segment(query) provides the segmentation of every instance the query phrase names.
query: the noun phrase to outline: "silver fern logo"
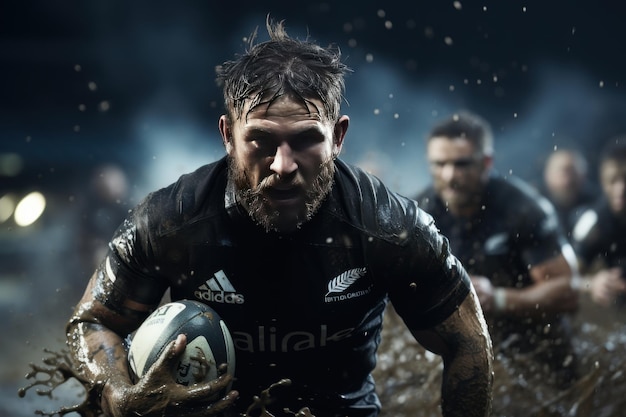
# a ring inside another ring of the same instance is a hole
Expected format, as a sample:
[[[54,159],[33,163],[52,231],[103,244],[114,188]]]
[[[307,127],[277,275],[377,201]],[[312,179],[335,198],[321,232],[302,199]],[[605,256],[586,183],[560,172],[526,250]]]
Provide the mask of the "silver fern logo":
[[[346,293],[346,290],[360,278],[366,274],[366,267],[361,268],[357,268],[346,271],[328,282],[327,290],[328,290],[325,296],[325,302],[331,302],[340,301],[361,296],[367,294],[371,291],[371,287],[364,290]]]

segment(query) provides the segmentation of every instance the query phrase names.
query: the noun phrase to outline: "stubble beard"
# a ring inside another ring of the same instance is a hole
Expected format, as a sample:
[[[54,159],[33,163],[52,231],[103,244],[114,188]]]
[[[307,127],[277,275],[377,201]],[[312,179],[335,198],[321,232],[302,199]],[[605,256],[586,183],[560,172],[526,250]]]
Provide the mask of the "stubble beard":
[[[245,168],[241,166],[235,158],[228,157],[229,167],[229,180],[234,184],[237,201],[241,203],[253,220],[267,232],[274,231],[283,233],[292,232],[298,229],[305,223],[312,219],[317,212],[332,188],[335,169],[334,159],[330,159],[322,163],[320,171],[312,185],[307,187],[306,184],[301,184],[305,190],[304,204],[298,212],[283,213],[279,210],[272,208],[270,203],[263,194],[264,190],[277,180],[274,176],[267,177],[257,186],[252,186]]]
[[[451,212],[457,215],[464,213],[470,213],[475,211],[480,205],[482,190],[475,190],[475,192],[470,192],[466,190],[460,192],[459,188],[455,188],[457,193],[445,192],[445,187],[441,186],[437,192],[445,205]],[[456,186],[446,186],[452,188]]]

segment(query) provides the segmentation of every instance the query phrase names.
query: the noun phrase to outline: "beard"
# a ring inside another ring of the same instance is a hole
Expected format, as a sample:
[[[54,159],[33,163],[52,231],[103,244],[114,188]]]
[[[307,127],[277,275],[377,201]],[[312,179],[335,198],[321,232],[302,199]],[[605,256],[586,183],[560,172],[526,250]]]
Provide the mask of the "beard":
[[[461,187],[453,184],[449,185],[441,183],[435,183],[434,186],[437,193],[447,208],[452,213],[456,215],[460,215],[474,212],[480,208],[482,199],[483,191],[483,187]]]
[[[280,181],[276,175],[272,175],[263,179],[258,186],[252,186],[246,170],[236,159],[229,156],[228,161],[229,168],[228,173],[229,179],[234,185],[237,201],[241,203],[255,223],[263,228],[267,232],[273,231],[285,233],[294,231],[298,229],[315,215],[332,188],[335,169],[334,160],[331,158],[321,164],[319,173],[311,185],[307,186],[299,174],[289,183],[295,185],[304,190],[303,204],[298,209],[280,210],[273,207],[263,192]]]

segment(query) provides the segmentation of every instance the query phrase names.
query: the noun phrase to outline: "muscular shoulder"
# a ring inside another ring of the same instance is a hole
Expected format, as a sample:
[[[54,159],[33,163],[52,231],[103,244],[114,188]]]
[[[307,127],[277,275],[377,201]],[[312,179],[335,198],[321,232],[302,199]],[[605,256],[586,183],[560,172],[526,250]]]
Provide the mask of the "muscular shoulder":
[[[486,191],[485,204],[488,209],[496,209],[500,212],[518,218],[537,220],[548,217],[553,218],[556,222],[556,213],[553,205],[536,189],[519,178],[513,177],[504,178],[494,177],[490,181]]]
[[[500,204],[505,206],[512,207],[521,203],[526,207],[542,211],[546,209],[539,200],[541,196],[540,192],[527,183],[520,179],[515,177],[509,177],[505,178],[499,177],[492,177],[489,182],[487,187],[486,198],[487,202],[493,204]]]
[[[399,194],[389,189],[376,177],[354,166],[338,162],[334,188],[332,195],[333,202],[331,206],[334,214],[343,218],[354,226],[380,238],[398,243],[403,241],[411,231],[432,226],[433,221],[431,216],[419,208],[417,202]]]
[[[531,216],[534,217],[542,217],[553,214],[554,210],[551,204],[547,199],[543,198],[539,192],[529,185],[518,178],[510,177],[505,179],[497,176],[494,176],[489,179],[482,199],[482,203],[486,209],[498,213],[499,217],[508,216],[515,218]],[[419,193],[415,198],[422,209],[432,214],[436,217],[447,213],[445,206],[436,192],[433,186],[431,185]]]
[[[167,234],[196,219],[209,217],[218,213],[224,208],[224,194],[226,178],[226,164],[224,159],[201,167],[195,171],[181,176],[175,183],[151,193],[137,206],[134,218],[139,223],[146,222],[146,226],[153,233],[160,235]]]
[[[525,236],[530,242],[535,242],[539,239],[548,239],[558,242],[566,237],[560,228],[557,214],[552,204],[536,189],[522,180],[514,177],[504,178],[494,178],[490,182],[484,204],[488,213],[488,218],[502,217],[502,224],[506,225],[510,232],[518,236]]]

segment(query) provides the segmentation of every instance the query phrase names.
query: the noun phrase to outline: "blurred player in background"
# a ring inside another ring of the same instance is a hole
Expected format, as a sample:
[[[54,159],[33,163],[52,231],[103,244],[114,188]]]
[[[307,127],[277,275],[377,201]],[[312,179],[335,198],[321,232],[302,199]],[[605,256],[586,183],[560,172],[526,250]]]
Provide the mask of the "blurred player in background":
[[[599,163],[599,180],[602,190],[602,194],[595,204],[581,216],[574,229],[572,239],[575,250],[581,262],[581,271],[586,277],[580,287],[589,292],[593,301],[603,306],[626,305],[626,193],[626,135],[611,139],[602,151]]]
[[[520,352],[531,352],[551,369],[547,377],[554,379],[555,384],[565,386],[572,382],[576,374],[574,357],[565,316],[578,308],[578,294],[571,286],[572,277],[576,270],[576,260],[572,249],[559,227],[557,218],[551,204],[533,188],[515,177],[501,178],[493,168],[494,149],[492,131],[488,122],[478,115],[463,111],[443,119],[432,128],[427,138],[427,151],[432,183],[416,197],[421,208],[433,216],[437,226],[449,240],[451,249],[465,266],[469,273],[488,321],[495,352],[511,357]]]
[[[585,209],[597,198],[598,194],[588,178],[588,162],[581,152],[575,149],[559,149],[550,153],[544,164],[542,193],[551,201],[555,208],[563,229],[569,239],[575,223]]]

